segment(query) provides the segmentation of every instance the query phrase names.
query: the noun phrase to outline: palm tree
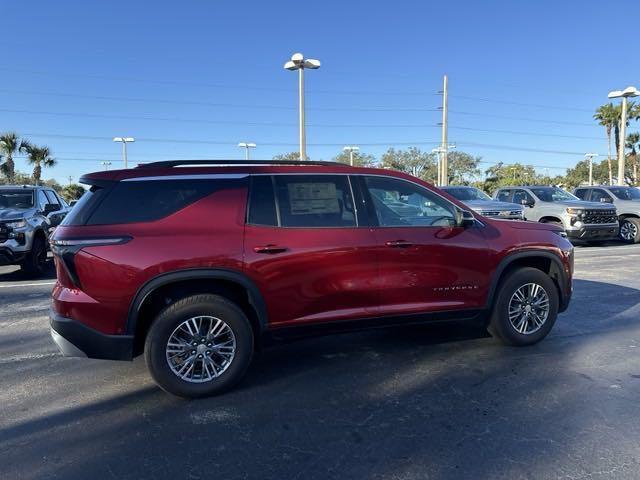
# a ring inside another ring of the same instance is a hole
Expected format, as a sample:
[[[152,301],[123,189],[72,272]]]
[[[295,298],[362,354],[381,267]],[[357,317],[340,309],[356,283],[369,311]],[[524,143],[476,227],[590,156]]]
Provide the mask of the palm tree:
[[[15,172],[15,164],[13,160],[13,155],[19,151],[20,143],[18,135],[13,132],[0,134],[0,152],[4,157],[4,162],[0,164],[0,170],[6,177],[9,183],[14,182]]]
[[[640,133],[636,132],[628,134],[626,141],[626,147],[632,150],[629,156],[630,161],[631,159],[633,171],[632,176],[634,185],[638,185],[638,151],[636,148],[636,146],[640,147]]]
[[[611,155],[611,137],[612,129],[614,129],[618,123],[619,116],[617,113],[616,108],[612,103],[608,103],[599,107],[593,117],[596,120],[598,120],[599,124],[605,127],[608,141],[608,156],[607,160],[608,162],[609,184],[613,184],[612,164]]]
[[[34,166],[32,175],[35,185],[39,185],[41,179],[42,167],[51,167],[56,164],[56,160],[51,155],[51,153],[48,147],[38,147],[26,141],[22,141],[20,147],[20,151],[23,151],[27,153],[27,162]]]

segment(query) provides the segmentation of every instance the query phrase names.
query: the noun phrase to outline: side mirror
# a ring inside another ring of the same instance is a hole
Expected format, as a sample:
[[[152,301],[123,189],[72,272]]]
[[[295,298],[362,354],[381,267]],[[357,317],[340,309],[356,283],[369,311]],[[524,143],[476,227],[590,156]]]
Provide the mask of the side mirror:
[[[601,203],[612,203],[612,199],[608,197],[601,197],[600,200]]]
[[[459,227],[465,228],[469,228],[475,224],[475,219],[474,215],[470,212],[466,210],[457,210],[456,218],[456,222]]]
[[[528,207],[533,207],[535,203],[526,199],[522,199],[520,203],[521,203],[521,205]]]
[[[52,204],[46,204],[44,207],[44,213],[47,214],[58,210],[57,206]]]

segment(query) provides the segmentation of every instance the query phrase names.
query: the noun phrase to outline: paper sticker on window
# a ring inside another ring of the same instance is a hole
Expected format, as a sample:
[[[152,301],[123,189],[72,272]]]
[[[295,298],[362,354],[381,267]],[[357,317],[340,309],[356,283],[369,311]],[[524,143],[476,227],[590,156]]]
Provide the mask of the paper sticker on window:
[[[335,183],[288,183],[288,189],[291,212],[292,215],[318,214],[340,214],[340,208]]]

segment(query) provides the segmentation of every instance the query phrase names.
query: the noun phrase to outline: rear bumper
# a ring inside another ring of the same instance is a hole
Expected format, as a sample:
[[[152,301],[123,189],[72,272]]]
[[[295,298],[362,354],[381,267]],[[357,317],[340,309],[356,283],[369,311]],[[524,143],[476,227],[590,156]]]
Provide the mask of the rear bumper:
[[[70,318],[63,317],[51,310],[49,311],[51,336],[64,356],[85,357],[99,359],[122,360],[131,360],[133,356],[133,336],[127,335],[106,335]]]
[[[618,236],[619,227],[618,224],[609,224],[605,225],[591,225],[585,226],[580,229],[572,230],[566,229],[567,238],[579,240],[600,240],[613,239]]]

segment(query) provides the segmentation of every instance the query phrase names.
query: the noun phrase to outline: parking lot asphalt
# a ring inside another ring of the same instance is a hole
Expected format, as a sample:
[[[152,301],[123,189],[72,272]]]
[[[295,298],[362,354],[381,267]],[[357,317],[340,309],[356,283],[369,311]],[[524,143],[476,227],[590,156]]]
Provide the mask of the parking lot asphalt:
[[[577,247],[575,293],[569,310],[560,316],[548,339],[533,347],[502,347],[477,327],[468,325],[408,326],[309,339],[271,347],[257,356],[247,377],[237,389],[220,397],[191,401],[171,397],[154,386],[140,357],[131,363],[62,358],[49,338],[47,312],[54,273],[38,281],[25,280],[11,267],[0,267],[0,479],[207,479],[211,478],[338,479],[520,479],[638,479],[640,461],[640,246]]]

